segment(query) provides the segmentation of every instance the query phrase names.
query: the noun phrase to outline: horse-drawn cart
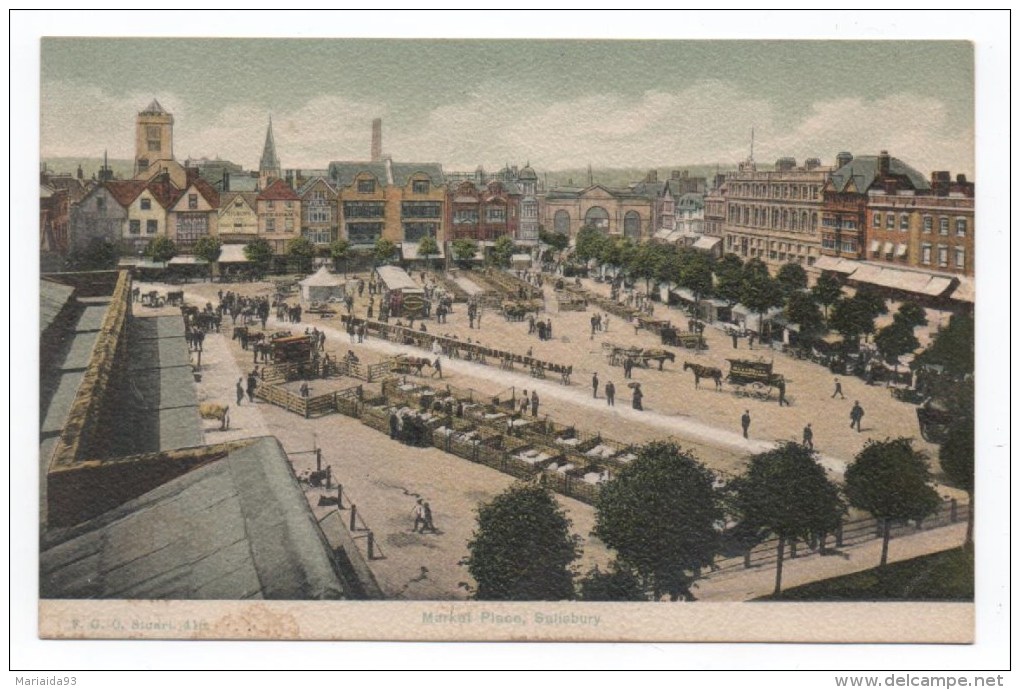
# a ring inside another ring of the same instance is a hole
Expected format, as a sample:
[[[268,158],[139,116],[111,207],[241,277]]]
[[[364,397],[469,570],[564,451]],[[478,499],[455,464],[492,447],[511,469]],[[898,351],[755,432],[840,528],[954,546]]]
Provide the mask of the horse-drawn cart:
[[[732,385],[737,395],[743,397],[753,397],[765,400],[769,399],[772,388],[784,380],[782,375],[773,372],[773,364],[772,360],[759,359],[755,360],[735,359],[726,359],[730,364],[730,370],[727,376],[727,382]]]
[[[708,348],[707,342],[701,332],[682,332],[673,326],[669,325],[661,329],[660,334],[662,344],[677,347],[682,347],[689,349],[703,350]]]
[[[311,340],[307,335],[277,337],[270,339],[271,353],[272,358],[275,363],[290,362],[300,362],[309,361],[313,350]]]

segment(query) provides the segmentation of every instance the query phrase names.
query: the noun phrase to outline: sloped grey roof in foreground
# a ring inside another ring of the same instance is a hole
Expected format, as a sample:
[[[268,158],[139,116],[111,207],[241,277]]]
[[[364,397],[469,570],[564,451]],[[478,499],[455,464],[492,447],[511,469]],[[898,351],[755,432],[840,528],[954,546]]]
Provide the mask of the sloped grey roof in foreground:
[[[327,545],[293,473],[284,451],[276,439],[264,436],[216,461],[191,471],[96,518],[67,529],[51,531],[44,536],[40,561],[40,597],[47,598],[207,599],[241,600],[248,599],[313,600],[344,598],[345,588],[334,568]]]

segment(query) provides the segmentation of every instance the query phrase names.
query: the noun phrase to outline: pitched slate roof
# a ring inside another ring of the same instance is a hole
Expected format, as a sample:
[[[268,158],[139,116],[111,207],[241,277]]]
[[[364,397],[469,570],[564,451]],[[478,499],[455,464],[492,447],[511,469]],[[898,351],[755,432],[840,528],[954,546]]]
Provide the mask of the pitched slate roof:
[[[646,181],[637,183],[631,186],[631,191],[636,194],[650,198],[658,198],[663,196],[667,188],[666,181]]]
[[[831,174],[831,183],[837,192],[841,192],[847,189],[852,179],[858,193],[865,194],[875,183],[879,175],[878,156],[859,156],[854,159]],[[916,191],[930,191],[930,184],[923,174],[897,158],[890,157],[889,175],[905,179]]]
[[[374,176],[383,184],[388,184],[388,177],[385,162],[334,161],[329,164],[329,177],[337,187],[344,187],[352,185],[357,175],[364,172],[368,172]]]
[[[337,193],[335,188],[328,179],[322,176],[318,176],[308,180],[297,190],[297,194],[303,197],[314,187],[317,182],[322,181],[323,183],[331,193],[335,195]]]
[[[204,179],[199,177],[195,179],[192,183],[198,191],[213,208],[218,208],[220,201],[220,193],[208,182]]]
[[[151,103],[139,114],[167,114],[167,112],[161,105],[155,97]]]
[[[274,200],[296,201],[301,199],[288,184],[283,179],[276,179],[265,189],[256,196],[258,200]]]
[[[401,163],[393,162],[390,166],[392,173],[393,184],[401,187],[406,185],[410,177],[418,173],[423,173],[429,176],[431,182],[435,185],[440,185],[445,184],[445,176],[439,163]]]
[[[40,596],[44,598],[241,600],[245,599],[318,600],[344,598],[346,587],[338,575],[329,550],[282,447],[274,437],[262,437],[230,450],[223,458],[211,461],[96,517],[66,529],[50,529],[43,537],[40,558]]]
[[[40,280],[40,333],[44,332],[54,321],[58,315],[72,298],[74,291],[73,287],[46,280]]]
[[[226,210],[232,207],[234,200],[239,197],[246,202],[253,212],[256,210],[256,205],[257,193],[249,191],[232,191],[222,193],[220,197],[220,211]]]

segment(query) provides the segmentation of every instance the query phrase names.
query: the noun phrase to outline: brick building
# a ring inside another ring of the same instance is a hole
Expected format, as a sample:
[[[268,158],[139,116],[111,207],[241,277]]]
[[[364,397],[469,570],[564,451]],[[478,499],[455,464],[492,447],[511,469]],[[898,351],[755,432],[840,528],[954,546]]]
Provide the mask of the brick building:
[[[256,196],[256,211],[258,219],[258,236],[267,240],[273,248],[274,253],[279,255],[286,253],[288,241],[300,236],[301,210],[301,197],[281,179],[276,179]]]
[[[511,188],[508,184],[494,179],[483,186],[470,181],[463,181],[450,188],[448,205],[447,240],[472,239],[482,243],[491,243],[505,235],[516,239],[520,213],[521,196],[515,185]]]

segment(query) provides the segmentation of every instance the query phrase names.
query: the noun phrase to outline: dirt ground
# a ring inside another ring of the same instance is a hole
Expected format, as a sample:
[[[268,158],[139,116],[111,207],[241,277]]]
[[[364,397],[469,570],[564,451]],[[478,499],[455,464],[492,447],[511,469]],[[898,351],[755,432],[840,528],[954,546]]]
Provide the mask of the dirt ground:
[[[822,366],[758,347],[749,352],[745,338],[734,351],[729,337],[713,326],[704,331],[710,348],[700,352],[675,348],[677,359],[662,370],[635,368],[633,375],[644,391],[644,411],[633,410],[622,368],[609,365],[602,346],[606,341],[626,346],[661,347],[659,337],[609,315],[608,330],[591,335],[590,318],[594,311],[557,313],[552,288],[547,282],[545,319],[552,320],[554,340],[540,341],[527,333],[528,322],[509,322],[493,310],[484,311],[480,328],[469,329],[465,306],[456,304],[445,325],[426,321],[427,330],[486,345],[573,366],[573,380],[568,387],[553,379],[536,380],[527,373],[443,358],[443,383],[505,398],[538,391],[541,415],[630,444],[669,437],[693,451],[705,464],[724,477],[740,473],[748,456],[784,439],[800,440],[804,424],[812,423],[815,446],[835,480],[867,439],[911,435],[935,463],[937,448],[920,440],[913,406],[895,400],[884,386],[867,386],[859,378],[841,377],[845,399],[833,398],[833,375]],[[382,557],[371,564],[387,597],[413,599],[467,598],[471,580],[460,561],[466,556],[477,505],[494,497],[512,483],[512,477],[431,448],[410,448],[342,414],[308,420],[260,401],[244,415],[259,414],[247,427],[277,436],[291,454],[297,473],[314,469],[314,455],[302,452],[317,446],[374,533]],[[682,370],[684,360],[728,370],[727,356],[772,358],[775,371],[786,376],[789,407],[780,407],[774,396],[768,401],[737,397],[727,383],[720,392],[708,381],[695,391],[692,374]],[[367,364],[399,353],[424,354],[412,348],[370,338],[363,343],[351,343],[338,320],[306,315],[300,324],[285,324],[293,332],[312,327],[326,332],[326,350],[332,358],[352,350]],[[251,355],[230,339],[229,318],[213,348],[230,352],[235,360],[203,367],[201,399],[231,398],[238,374],[251,369]],[[558,496],[583,544],[582,572],[596,563],[604,566],[612,557],[603,544],[590,536],[595,512],[586,504]],[[193,283],[184,287],[189,303],[216,302],[218,290],[268,296],[275,291],[271,283]],[[430,501],[439,533],[424,535],[411,532],[413,506],[420,495]],[[865,410],[861,434],[850,428],[849,411],[856,399]],[[654,317],[686,325],[686,315],[657,304]],[[617,387],[616,407],[607,406],[603,386],[611,379]],[[752,418],[749,440],[741,436],[740,417],[746,409]],[[355,303],[354,314],[366,315],[368,292]],[[311,382],[317,393],[332,388],[335,382]],[[585,287],[607,294],[608,286],[585,281]],[[330,509],[317,507],[314,489],[310,501],[320,517]],[[593,398],[591,380],[598,373],[599,395]],[[284,326],[270,319],[268,331]],[[941,486],[940,494],[956,493]]]

